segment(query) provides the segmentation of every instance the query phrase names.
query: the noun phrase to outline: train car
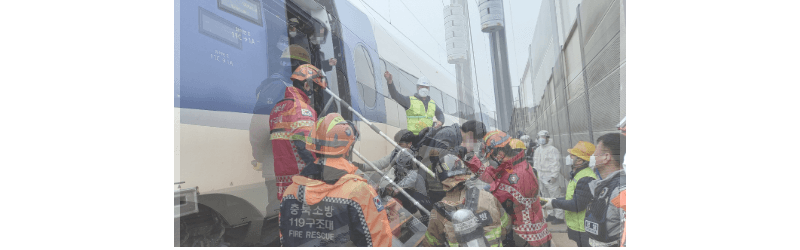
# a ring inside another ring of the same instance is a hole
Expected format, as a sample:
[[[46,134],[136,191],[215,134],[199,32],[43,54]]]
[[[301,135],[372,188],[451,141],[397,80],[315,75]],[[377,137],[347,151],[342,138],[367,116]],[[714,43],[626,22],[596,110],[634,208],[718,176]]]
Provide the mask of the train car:
[[[288,78],[298,61],[312,64],[325,71],[330,89],[387,134],[392,135],[406,126],[405,110],[390,98],[383,71],[394,73],[400,93],[412,95],[417,77],[425,76],[432,80],[431,96],[446,114],[446,125],[462,121],[473,114],[458,110],[453,77],[439,72],[429,58],[418,55],[397,39],[397,35],[377,22],[361,8],[345,0],[211,0],[185,1],[175,0],[174,38],[174,108],[175,130],[174,179],[177,186],[175,204],[175,246],[254,246],[277,246],[279,240],[277,222],[278,207],[271,144],[266,141],[266,150],[254,153],[250,130],[268,125],[269,112],[277,101],[283,99],[284,89],[292,84]],[[392,147],[347,110],[337,104],[323,113],[340,112],[346,119],[358,122],[362,135],[355,148],[372,161],[378,159],[391,152]],[[258,160],[264,162],[262,171],[253,170]]]

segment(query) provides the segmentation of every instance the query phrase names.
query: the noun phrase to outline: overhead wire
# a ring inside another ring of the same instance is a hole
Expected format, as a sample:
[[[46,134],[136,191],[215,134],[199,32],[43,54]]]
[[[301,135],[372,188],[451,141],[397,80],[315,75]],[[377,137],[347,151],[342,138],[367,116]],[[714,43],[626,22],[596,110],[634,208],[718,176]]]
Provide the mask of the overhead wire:
[[[379,15],[385,21],[396,30],[404,37],[413,44],[421,51],[427,55],[428,57],[432,59],[432,61],[439,65],[444,71],[448,73],[455,78],[455,74],[449,71],[448,68],[439,63],[437,59],[433,57],[429,54],[416,43],[411,39],[404,34],[406,33],[401,32],[400,29],[395,26],[391,23],[370,5],[365,2],[363,1],[365,0],[360,0],[363,4],[370,8],[371,10]],[[374,15],[370,14],[371,15],[372,15],[374,19]]]
[[[395,47],[400,48],[400,49],[409,61],[415,61],[408,57],[408,52],[405,51],[397,42],[397,41],[392,40],[397,46]],[[380,16],[385,21],[387,21],[385,17],[384,17],[368,4],[362,0],[360,1],[366,5]],[[409,38],[401,31],[395,26],[390,24],[393,27],[400,33],[410,41],[413,43],[413,41]],[[422,73],[422,70],[414,64],[412,64],[416,69]],[[373,19],[377,20],[377,19],[372,13],[368,13],[369,15],[373,17]],[[434,63],[435,61],[438,65],[444,68],[444,66],[440,64],[434,58]],[[463,101],[456,98],[452,98],[457,101],[463,103]],[[404,76],[407,80],[412,81],[408,77],[404,75]],[[422,50],[418,45],[416,46],[421,50]],[[432,59],[433,59],[429,54],[428,56]],[[388,67],[384,66],[384,67],[388,69]],[[450,75],[454,76],[452,73]],[[407,5],[406,8],[408,9]],[[350,30],[349,27],[348,30]],[[423,52],[425,52],[424,49]],[[449,70],[448,73],[450,73]],[[472,104],[469,105],[472,106]]]
[[[426,52],[409,38],[395,26],[389,22],[386,18],[381,15],[371,6],[363,1],[364,0],[359,0],[363,3],[368,7],[374,12],[378,14],[381,18],[382,19],[388,23],[407,39],[413,43],[417,47],[437,64],[444,69],[447,69]],[[476,85],[478,88],[479,100],[478,107],[481,113],[483,113],[482,108],[483,105],[481,105],[483,99],[480,98],[480,88],[477,79],[477,71],[476,66],[474,70],[475,75]],[[397,45],[397,41],[392,40],[403,53],[403,54],[408,60],[413,62],[414,60],[411,59],[408,55],[409,53],[402,48],[403,47],[398,44]],[[348,31],[361,40],[366,40],[359,36],[351,29],[348,26],[341,22],[339,22],[341,26],[348,30]],[[368,47],[377,52],[378,50],[368,44],[362,44]],[[374,18],[372,19],[378,20],[373,14],[368,12],[367,14],[368,14]],[[414,64],[412,64],[418,71],[422,72],[422,70]],[[474,56],[472,56],[473,64],[473,65],[477,65],[475,63]],[[413,82],[407,76],[403,75],[407,80]],[[467,21],[470,25],[470,30],[471,28],[471,21]],[[454,76],[451,72],[447,71],[451,76]],[[472,39],[470,39],[471,47],[472,45]],[[384,68],[388,69],[388,67],[384,65]],[[473,48],[473,55],[474,53],[474,46]],[[485,36],[484,39],[486,39]],[[471,34],[471,29],[470,32]],[[491,119],[494,120],[496,119]]]
[[[409,61],[414,61],[408,55],[409,53],[404,50],[397,42],[397,41],[392,40],[397,46],[395,47],[400,48],[400,49]],[[339,21],[340,25],[349,31],[355,36],[359,38],[361,40],[365,40],[359,36],[351,29],[346,25]],[[374,48],[368,44],[363,44],[366,46],[372,49],[377,52],[377,48]],[[416,82],[409,78],[405,75],[401,74],[406,79],[410,82]],[[414,64],[412,64],[415,68],[421,72],[422,72],[422,70]],[[368,14],[374,18],[372,19],[378,20],[375,16],[368,12],[367,14]],[[396,69],[400,70],[404,72],[413,76],[413,74],[408,73],[403,70],[399,68]],[[384,63],[384,68],[388,70],[388,66]],[[448,95],[451,98],[455,100],[459,100],[458,99]],[[385,17],[381,16],[384,21],[386,21]],[[442,90],[439,91],[443,94],[446,94],[441,91]],[[442,96],[442,99],[444,99],[444,96]]]
[[[440,44],[439,43],[436,38],[435,38],[421,21],[416,17],[411,9],[402,1],[399,2],[410,12],[412,16],[426,31],[437,44],[441,48],[446,51],[446,48]]]

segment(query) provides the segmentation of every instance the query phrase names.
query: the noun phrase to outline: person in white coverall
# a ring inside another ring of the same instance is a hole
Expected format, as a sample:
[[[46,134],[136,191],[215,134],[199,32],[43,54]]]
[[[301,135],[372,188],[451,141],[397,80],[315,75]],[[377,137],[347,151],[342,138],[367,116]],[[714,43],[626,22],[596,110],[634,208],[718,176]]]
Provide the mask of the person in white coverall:
[[[550,144],[549,131],[543,130],[538,132],[537,137],[539,146],[534,153],[533,162],[534,160],[534,168],[538,171],[538,175],[541,194],[542,198],[565,198],[565,191],[566,177],[561,173],[562,165],[560,161],[560,154],[559,150]],[[552,219],[554,224],[558,224],[563,223],[564,217],[564,211],[561,209],[547,209],[548,217],[554,216],[555,220]]]

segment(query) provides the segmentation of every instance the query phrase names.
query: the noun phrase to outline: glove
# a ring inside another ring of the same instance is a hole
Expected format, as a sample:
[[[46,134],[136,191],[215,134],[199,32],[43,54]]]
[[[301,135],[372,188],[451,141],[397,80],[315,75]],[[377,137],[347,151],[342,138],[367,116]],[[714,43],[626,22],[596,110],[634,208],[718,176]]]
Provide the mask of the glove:
[[[552,202],[553,199],[551,198],[547,198],[539,197],[540,203],[544,209],[551,210],[553,209]]]
[[[256,164],[253,164],[253,169],[256,171],[262,171],[263,165],[261,162],[257,162],[253,161],[252,163],[251,161],[251,164],[254,163]]]
[[[458,158],[464,161],[466,161],[465,157],[467,153],[467,149],[464,147],[460,146],[456,146],[455,149],[456,149]]]
[[[551,198],[550,200],[548,200],[546,204],[542,207],[547,210],[551,210],[553,209],[552,200]]]
[[[431,161],[431,165],[434,166],[440,165],[439,164],[439,156],[429,156],[429,160]]]

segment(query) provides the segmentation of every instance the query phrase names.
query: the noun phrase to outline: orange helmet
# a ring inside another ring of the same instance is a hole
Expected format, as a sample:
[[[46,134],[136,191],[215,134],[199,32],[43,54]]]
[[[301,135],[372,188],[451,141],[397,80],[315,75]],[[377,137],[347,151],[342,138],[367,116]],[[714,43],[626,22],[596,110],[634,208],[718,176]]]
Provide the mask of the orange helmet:
[[[320,154],[329,156],[348,155],[351,148],[359,137],[359,133],[353,124],[343,119],[341,115],[337,113],[331,113],[318,121],[311,135],[311,144],[308,150]]]
[[[310,64],[304,64],[297,67],[292,75],[290,79],[294,80],[303,81],[307,81],[311,80],[312,81],[323,88],[327,88],[327,81],[325,80],[324,73],[314,66]]]
[[[511,141],[511,137],[504,132],[499,130],[495,130],[487,133],[483,138],[484,142],[483,146],[485,147],[485,153],[484,158],[490,156],[494,153],[497,148],[501,148],[507,145]]]

